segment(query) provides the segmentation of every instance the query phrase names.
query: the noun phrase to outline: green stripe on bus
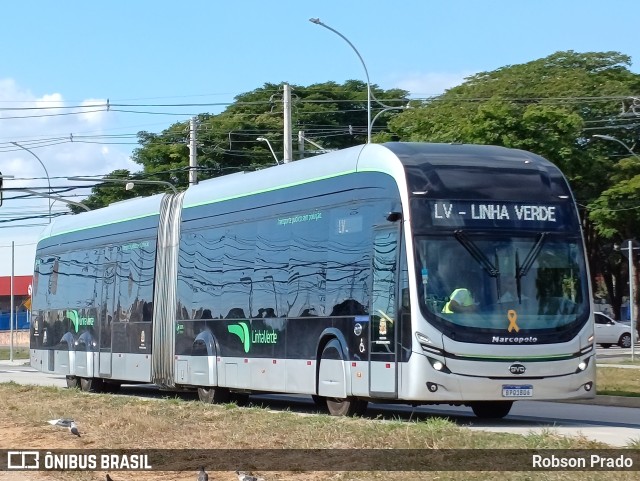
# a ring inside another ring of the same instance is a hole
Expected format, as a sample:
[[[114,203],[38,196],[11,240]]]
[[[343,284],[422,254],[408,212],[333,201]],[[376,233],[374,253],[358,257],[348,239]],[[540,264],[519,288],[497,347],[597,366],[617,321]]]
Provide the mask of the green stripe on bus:
[[[463,358],[467,360],[478,360],[501,361],[528,361],[533,362],[538,361],[542,361],[550,359],[569,359],[575,357],[574,354],[559,354],[557,355],[535,356],[494,356],[472,355],[456,355],[455,357],[459,358]]]
[[[263,189],[244,194],[234,195],[218,199],[196,203],[182,206],[184,209],[217,203],[249,196],[262,194],[288,188],[338,177],[358,172],[355,170],[350,170],[339,173],[332,174],[298,182],[291,183],[275,187]]]
[[[388,172],[374,169],[362,169],[360,170],[351,170],[319,177],[307,180],[287,184],[275,187],[263,189],[251,192],[198,203],[183,205],[183,209],[185,209],[227,201],[274,191],[306,184],[338,177],[360,172],[375,172],[388,174]],[[153,213],[114,221],[70,230],[54,234],[40,240],[42,240],[72,233],[126,222],[152,216],[159,215],[159,211]]]
[[[104,227],[110,225],[117,224],[130,221],[159,215],[159,212],[153,212],[155,213],[146,214],[138,216],[103,223],[70,230],[56,233],[43,238],[41,240],[52,238],[58,236],[72,233],[95,228]]]

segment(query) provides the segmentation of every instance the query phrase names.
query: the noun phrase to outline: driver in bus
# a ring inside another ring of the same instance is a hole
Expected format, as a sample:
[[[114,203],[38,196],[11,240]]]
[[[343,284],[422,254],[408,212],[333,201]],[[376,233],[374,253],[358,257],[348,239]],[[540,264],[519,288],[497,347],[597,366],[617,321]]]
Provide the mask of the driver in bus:
[[[445,305],[442,310],[442,313],[452,314],[453,313],[460,313],[473,312],[476,310],[476,306],[470,290],[466,288],[457,288],[450,294],[450,300]]]

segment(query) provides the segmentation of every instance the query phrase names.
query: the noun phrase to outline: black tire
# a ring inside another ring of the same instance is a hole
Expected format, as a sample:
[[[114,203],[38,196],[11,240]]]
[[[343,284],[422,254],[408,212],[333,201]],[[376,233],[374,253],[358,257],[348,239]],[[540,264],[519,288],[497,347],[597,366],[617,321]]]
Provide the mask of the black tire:
[[[474,413],[478,418],[487,419],[497,419],[502,418],[508,415],[513,404],[513,401],[482,401],[470,404]]]
[[[330,415],[335,416],[345,416],[362,415],[367,409],[368,402],[360,400],[357,397],[349,397],[345,398],[332,398],[328,397],[324,399],[326,407]],[[338,359],[344,362],[344,355],[340,344],[337,339],[332,339],[325,346],[321,355],[321,363],[323,359]]]
[[[80,382],[81,390],[85,392],[93,392],[97,393],[102,391],[103,385],[103,380],[98,378],[80,378]]]
[[[607,349],[611,347],[611,344],[607,343],[603,344],[600,344],[601,347]]]
[[[219,403],[224,403],[229,402],[230,398],[230,393],[228,389],[220,387],[198,387],[198,396],[200,401],[206,404]]]
[[[621,335],[620,340],[619,338],[618,345],[622,348],[630,348],[631,346],[631,334],[629,333],[624,333],[626,334]]]
[[[79,379],[75,376],[66,376],[66,382],[67,388],[72,389],[78,389],[79,387]]]

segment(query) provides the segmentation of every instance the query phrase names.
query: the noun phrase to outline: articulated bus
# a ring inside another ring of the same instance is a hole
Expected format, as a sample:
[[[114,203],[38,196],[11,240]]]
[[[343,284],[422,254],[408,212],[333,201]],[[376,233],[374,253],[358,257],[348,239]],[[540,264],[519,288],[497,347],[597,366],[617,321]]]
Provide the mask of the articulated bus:
[[[565,177],[552,163],[532,153],[494,146],[411,143],[368,144],[247,173],[238,173],[204,181],[178,194],[163,194],[116,203],[106,208],[54,220],[40,238],[36,252],[30,345],[31,365],[41,371],[66,375],[68,385],[88,391],[112,391],[127,383],[154,383],[162,389],[193,389],[204,402],[244,401],[253,392],[309,394],[335,416],[362,413],[370,402],[421,404],[443,403],[470,406],[478,417],[504,417],[516,400],[553,400],[587,398],[595,396],[595,349],[590,284],[577,208]]]

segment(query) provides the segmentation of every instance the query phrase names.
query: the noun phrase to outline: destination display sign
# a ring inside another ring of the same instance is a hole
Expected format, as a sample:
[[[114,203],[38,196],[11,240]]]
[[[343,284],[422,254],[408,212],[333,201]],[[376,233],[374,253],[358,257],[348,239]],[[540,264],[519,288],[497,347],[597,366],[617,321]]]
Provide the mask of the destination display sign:
[[[570,210],[571,202],[561,203],[504,202],[486,201],[435,200],[429,202],[432,226],[452,226],[511,228],[540,229],[555,230],[567,228],[567,221],[571,219]]]

